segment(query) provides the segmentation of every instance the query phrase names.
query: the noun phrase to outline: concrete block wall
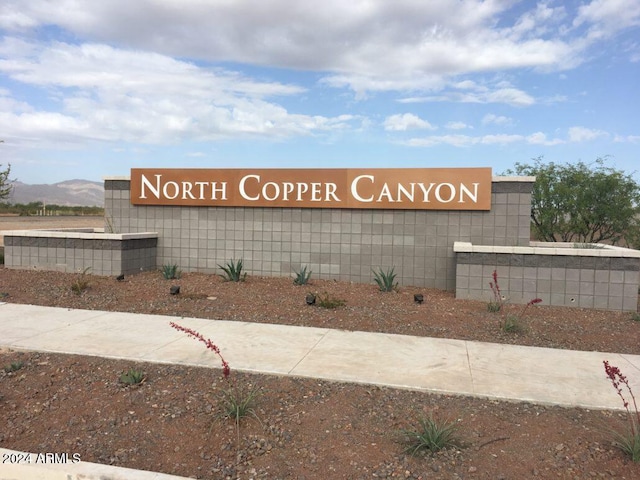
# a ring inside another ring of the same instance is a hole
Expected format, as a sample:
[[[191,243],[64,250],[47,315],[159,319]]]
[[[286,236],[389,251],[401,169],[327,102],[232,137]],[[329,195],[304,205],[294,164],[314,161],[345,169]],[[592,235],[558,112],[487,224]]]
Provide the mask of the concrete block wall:
[[[456,273],[453,243],[460,240],[478,243],[500,245],[528,245],[530,238],[530,206],[533,177],[495,177],[492,186],[492,211],[369,210],[341,209],[133,206],[130,202],[130,181],[125,178],[105,179],[105,227],[117,232],[158,231],[158,265],[177,264],[184,271],[219,272],[218,265],[233,259],[242,258],[249,274],[265,276],[290,276],[294,270],[306,265],[312,270],[314,277],[368,283],[372,281],[372,269],[395,267],[400,284],[440,288],[451,290],[455,289]]]
[[[493,271],[497,272],[499,285],[506,301],[516,304],[524,304],[535,298],[541,298],[546,305],[579,307],[623,311],[636,311],[638,307],[638,290],[640,282],[640,252],[621,248],[582,248],[552,247],[506,248],[457,244],[456,291],[456,298],[488,301],[493,299],[493,293],[490,287]]]
[[[146,234],[138,238],[127,238],[127,236],[90,233],[86,232],[43,231],[6,232],[4,239],[5,247],[5,268],[37,269],[79,273],[84,272],[99,275],[114,275],[138,273],[156,268],[157,240],[153,235]]]

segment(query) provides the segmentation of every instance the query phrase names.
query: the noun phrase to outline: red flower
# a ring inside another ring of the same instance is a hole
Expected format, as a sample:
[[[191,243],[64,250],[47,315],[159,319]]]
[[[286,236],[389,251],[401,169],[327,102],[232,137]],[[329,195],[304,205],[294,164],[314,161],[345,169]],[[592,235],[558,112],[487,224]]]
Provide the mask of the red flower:
[[[207,338],[205,340],[204,336],[194,330],[184,327],[173,322],[170,322],[171,327],[176,329],[185,333],[192,338],[196,339],[204,343],[207,349],[212,350],[220,359],[222,364],[223,376],[226,380],[230,374],[230,366],[223,357],[218,346],[215,345],[211,340]]]

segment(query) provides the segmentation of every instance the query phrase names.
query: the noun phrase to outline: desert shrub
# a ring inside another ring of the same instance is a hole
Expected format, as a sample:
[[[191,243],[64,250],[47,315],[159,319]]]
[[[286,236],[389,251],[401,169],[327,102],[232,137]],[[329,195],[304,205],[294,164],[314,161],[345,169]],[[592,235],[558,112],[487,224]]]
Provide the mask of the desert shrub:
[[[345,305],[346,301],[342,299],[339,299],[330,295],[330,294],[326,292],[323,294],[316,294],[316,304],[323,308],[332,309],[340,307]]]
[[[403,430],[401,432],[406,447],[405,451],[413,455],[426,450],[431,453],[435,453],[446,448],[459,445],[456,436],[459,426],[454,422],[449,422],[436,420],[432,415],[427,418],[421,418],[415,428]]]
[[[92,267],[86,267],[81,273],[77,274],[75,279],[71,285],[71,291],[77,295],[81,295],[83,293],[88,290],[90,285],[88,277],[88,273]]]
[[[536,298],[528,302],[522,309],[518,314],[509,314],[505,315],[500,324],[503,332],[508,333],[524,333],[526,329],[523,323],[524,316],[528,309],[532,306],[542,302],[542,299]]]
[[[223,390],[222,394],[221,405],[225,416],[234,420],[238,424],[242,418],[250,416],[257,418],[255,407],[260,390],[257,386],[253,385],[243,388],[235,382],[231,382],[227,388]]]

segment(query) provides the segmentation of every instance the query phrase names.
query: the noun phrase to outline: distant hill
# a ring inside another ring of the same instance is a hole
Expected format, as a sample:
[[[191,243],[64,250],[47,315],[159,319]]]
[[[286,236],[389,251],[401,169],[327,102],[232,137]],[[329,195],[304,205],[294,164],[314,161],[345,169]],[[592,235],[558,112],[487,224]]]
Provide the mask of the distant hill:
[[[31,185],[16,181],[12,192],[8,200],[11,203],[16,203],[27,204],[33,202],[46,202],[46,204],[55,204],[63,206],[104,206],[104,183],[78,179],[74,179],[53,184],[37,184]]]

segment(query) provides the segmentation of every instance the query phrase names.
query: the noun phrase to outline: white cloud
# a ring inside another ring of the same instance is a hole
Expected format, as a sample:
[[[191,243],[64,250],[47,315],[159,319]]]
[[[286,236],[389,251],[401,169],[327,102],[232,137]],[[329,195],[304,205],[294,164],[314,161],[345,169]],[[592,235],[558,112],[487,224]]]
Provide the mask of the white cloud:
[[[640,143],[640,135],[615,135],[613,140],[617,143]]]
[[[608,37],[623,29],[640,25],[640,0],[593,0],[593,1],[578,8],[578,13],[573,22],[573,26],[576,27],[586,24],[589,26],[588,37],[594,40]]]
[[[604,137],[608,137],[609,135],[606,131],[591,129],[579,126],[575,126],[568,129],[568,137],[570,142],[584,142],[594,140],[598,138]]]
[[[162,144],[187,139],[199,141],[250,135],[279,138],[295,135],[308,135],[347,128],[360,117],[345,115],[330,117],[293,114],[280,105],[266,99],[275,96],[287,96],[304,93],[301,87],[273,82],[260,82],[231,71],[203,68],[159,54],[124,50],[97,44],[75,46],[64,43],[57,43],[48,48],[25,48],[23,56],[15,55],[9,60],[0,60],[0,72],[22,83],[46,89],[53,103],[59,107],[58,112],[39,111],[12,98],[5,89],[0,101],[5,108],[0,116],[0,127],[5,135],[20,138],[31,138],[40,134],[51,139],[121,141]]]
[[[580,63],[597,40],[592,32],[606,31],[609,37],[624,28],[638,24],[638,0],[594,0],[576,10],[539,1],[515,18],[511,1],[468,0],[453,3],[449,0],[432,0],[428,2],[375,0],[349,2],[334,0],[313,3],[284,0],[257,1],[147,0],[61,0],[54,2],[47,0],[3,0],[0,10],[0,29],[27,35],[52,25],[83,41],[119,46],[129,50],[154,51],[163,55],[217,62],[231,62],[326,72],[325,84],[337,87],[348,87],[364,98],[367,92],[440,89],[459,75],[528,68],[562,71]],[[531,105],[531,98],[521,92],[504,90],[497,101],[520,105]],[[588,25],[591,33],[585,33],[577,26]]]
[[[463,135],[446,135],[442,136],[431,136],[420,138],[413,138],[404,143],[409,146],[422,147],[429,147],[444,144],[450,145],[458,147],[463,147],[478,143],[474,137]]]
[[[445,126],[445,128],[453,130],[471,129],[474,128],[470,126],[463,122],[459,121],[455,121],[451,122],[448,122]]]
[[[399,100],[400,103],[418,103],[441,102],[478,103],[478,104],[493,103],[505,104],[518,107],[529,106],[535,104],[535,99],[526,93],[516,88],[499,88],[494,90],[467,91],[463,92],[453,91],[445,91],[438,95],[404,98]]]
[[[387,117],[384,122],[384,128],[388,131],[403,131],[417,129],[426,129],[431,130],[436,129],[428,121],[424,120],[413,114],[406,113],[404,114],[398,114]]]
[[[482,125],[487,125],[492,124],[502,126],[508,126],[513,125],[513,119],[505,116],[500,116],[493,114],[486,114],[482,120]]]
[[[565,142],[559,139],[555,139],[549,140],[545,134],[541,132],[537,132],[530,135],[526,138],[527,143],[535,145],[553,146],[559,144],[563,143]]]
[[[499,134],[495,135],[486,135],[480,138],[480,143],[485,144],[498,144],[503,145],[518,142],[523,140],[525,138],[521,135],[516,135]]]
[[[413,138],[404,143],[405,145],[419,147],[430,147],[440,145],[448,145],[456,147],[463,147],[481,145],[497,145],[501,146],[520,143],[535,145],[539,145],[552,146],[565,143],[562,139],[548,139],[544,133],[537,132],[527,136],[518,134],[493,134],[480,136],[458,135],[429,136],[420,138]]]
[[[524,137],[520,135],[491,135],[479,136],[457,135],[445,135],[441,136],[431,136],[411,139],[405,142],[406,145],[420,147],[429,147],[443,144],[458,147],[464,147],[476,145],[495,145],[493,144],[503,145],[523,141]]]

